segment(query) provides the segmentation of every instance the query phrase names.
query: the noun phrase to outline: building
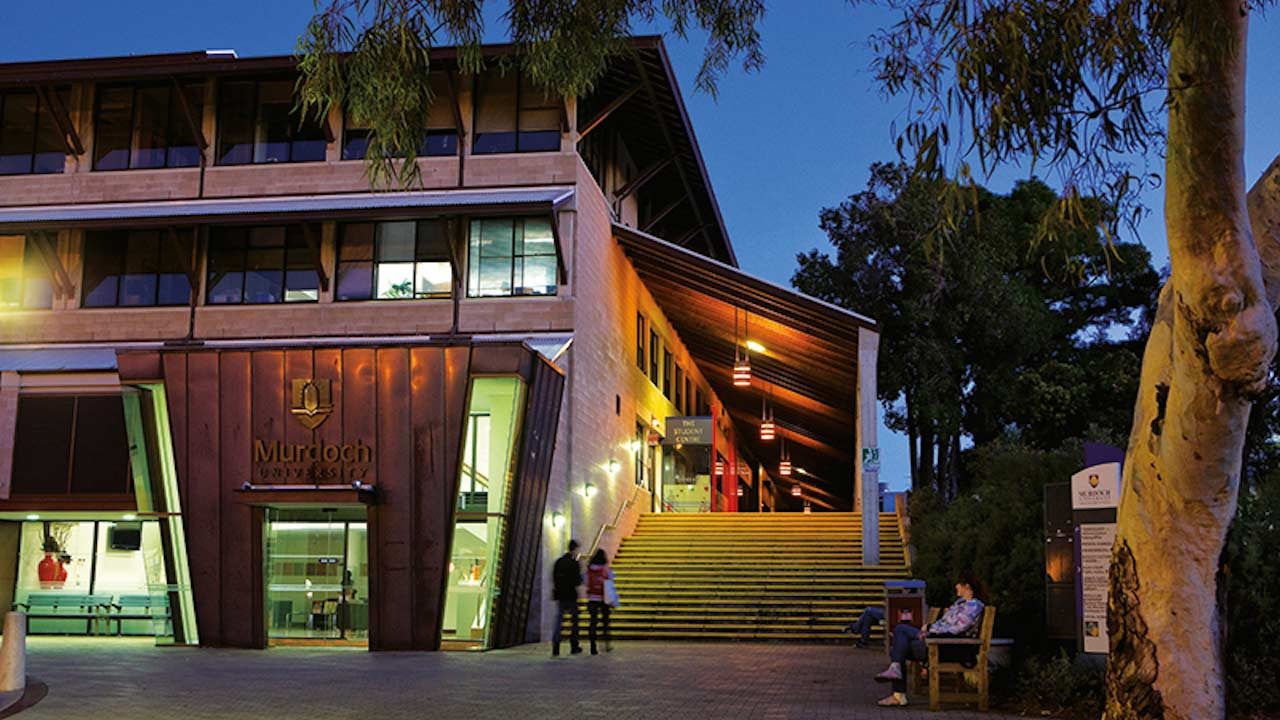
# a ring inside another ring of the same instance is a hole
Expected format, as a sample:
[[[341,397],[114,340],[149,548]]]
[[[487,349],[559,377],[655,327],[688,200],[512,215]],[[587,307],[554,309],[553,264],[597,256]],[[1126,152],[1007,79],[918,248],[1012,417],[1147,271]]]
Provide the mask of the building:
[[[0,65],[0,600],[27,606],[33,631],[155,634],[160,642],[247,647],[294,641],[368,644],[371,649],[508,646],[548,635],[547,568],[571,537],[612,550],[642,512],[822,510],[877,506],[874,466],[858,462],[859,448],[874,448],[876,323],[740,272],[661,40],[639,37],[588,98],[550,98],[515,72],[462,75],[448,47],[434,52],[436,90],[416,190],[371,193],[362,158],[369,134],[337,110],[322,124],[292,115],[295,66],[290,57],[246,58],[224,51]]]

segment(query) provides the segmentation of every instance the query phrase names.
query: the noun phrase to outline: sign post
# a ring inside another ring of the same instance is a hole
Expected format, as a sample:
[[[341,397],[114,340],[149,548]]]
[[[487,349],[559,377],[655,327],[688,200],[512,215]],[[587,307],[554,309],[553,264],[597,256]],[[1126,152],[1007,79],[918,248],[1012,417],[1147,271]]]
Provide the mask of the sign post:
[[[1120,494],[1121,466],[1119,462],[1107,462],[1089,466],[1073,475],[1071,481],[1072,511],[1075,529],[1076,610],[1079,647],[1086,654],[1106,654],[1110,651],[1106,623],[1111,555],[1116,533],[1116,516]]]

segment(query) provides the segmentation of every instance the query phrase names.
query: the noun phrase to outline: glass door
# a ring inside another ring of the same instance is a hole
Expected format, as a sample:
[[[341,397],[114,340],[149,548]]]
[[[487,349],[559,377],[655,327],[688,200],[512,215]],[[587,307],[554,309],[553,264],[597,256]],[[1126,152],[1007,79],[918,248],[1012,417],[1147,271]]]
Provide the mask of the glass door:
[[[267,509],[264,553],[268,639],[271,644],[366,644],[368,632],[368,580],[367,527],[364,507],[312,509],[276,508]]]

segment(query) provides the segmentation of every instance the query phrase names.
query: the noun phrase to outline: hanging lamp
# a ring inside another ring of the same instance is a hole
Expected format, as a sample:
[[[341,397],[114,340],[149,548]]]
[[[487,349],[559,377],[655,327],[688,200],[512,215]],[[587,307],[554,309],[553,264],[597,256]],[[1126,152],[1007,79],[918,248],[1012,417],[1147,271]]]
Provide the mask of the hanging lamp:
[[[766,399],[762,398],[762,419],[759,428],[759,436],[761,441],[771,441],[775,439],[776,435],[776,424],[775,424],[772,411],[768,407]]]
[[[790,477],[792,474],[792,464],[789,457],[789,453],[786,448],[784,437],[780,443],[780,452],[779,475],[783,477]]]
[[[738,387],[751,387],[751,370],[748,350],[740,343],[737,331],[737,311],[735,307],[735,360],[733,368],[733,386]],[[744,312],[744,337],[747,332],[747,318]]]

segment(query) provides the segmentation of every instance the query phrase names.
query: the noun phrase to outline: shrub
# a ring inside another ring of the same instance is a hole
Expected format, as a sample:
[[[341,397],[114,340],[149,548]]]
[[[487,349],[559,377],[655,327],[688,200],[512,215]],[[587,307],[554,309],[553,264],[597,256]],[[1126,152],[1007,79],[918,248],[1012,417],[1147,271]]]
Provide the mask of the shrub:
[[[1064,651],[1055,656],[1045,657],[1031,657],[1022,665],[1019,675],[1016,700],[1022,711],[1036,715],[1047,713],[1075,717],[1099,717],[1105,705],[1104,672],[1101,666],[1072,661]]]
[[[1258,717],[1280,713],[1280,688],[1275,681],[1280,675],[1280,647],[1276,639],[1280,634],[1280,564],[1275,561],[1280,555],[1280,472],[1269,475],[1254,491],[1242,495],[1237,516],[1233,524],[1224,558],[1227,593],[1228,643],[1228,699],[1232,717]]]

